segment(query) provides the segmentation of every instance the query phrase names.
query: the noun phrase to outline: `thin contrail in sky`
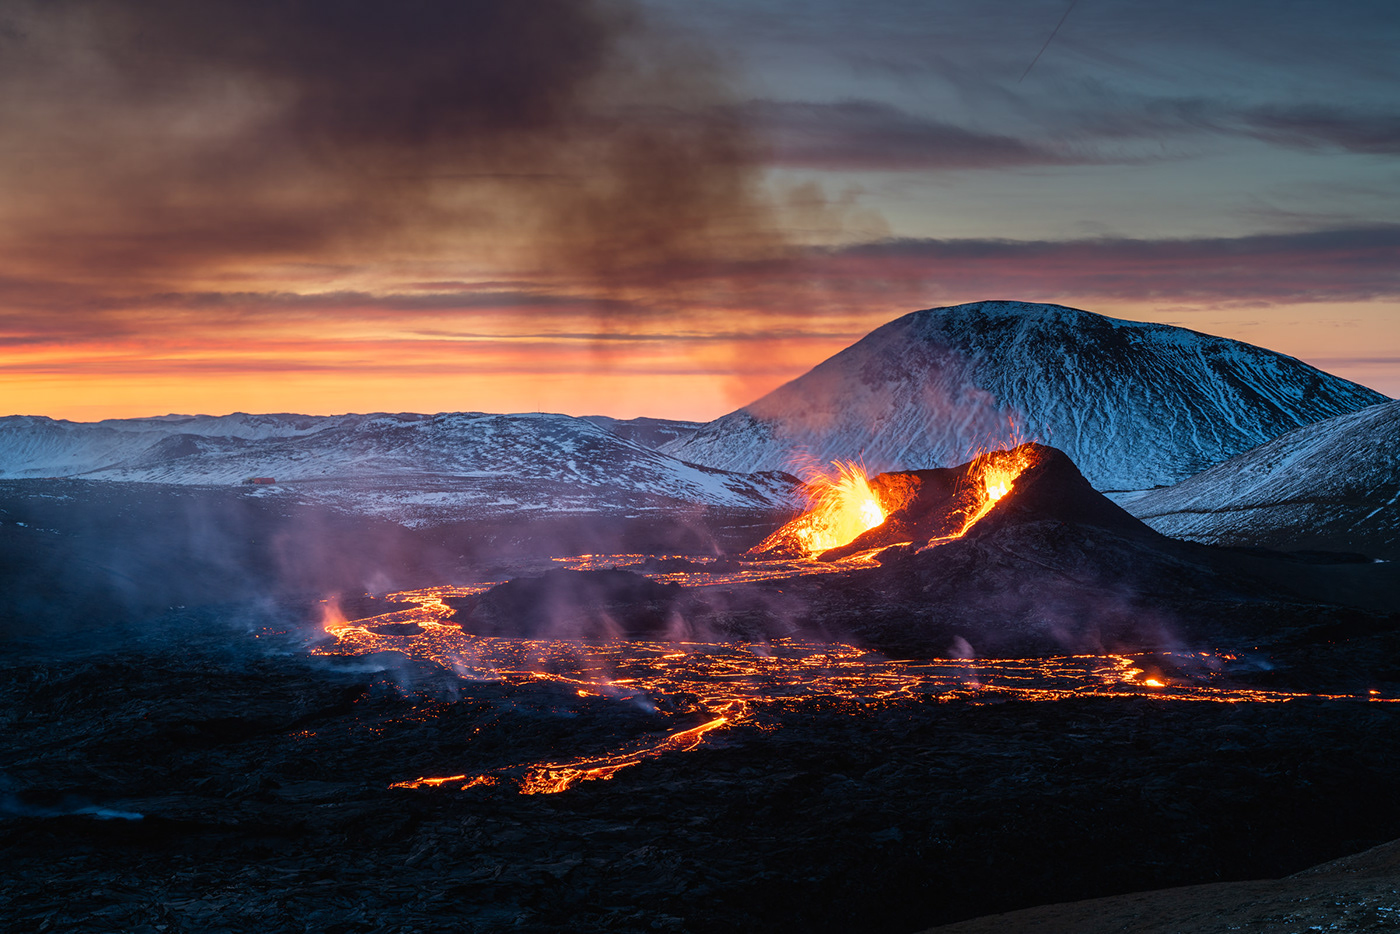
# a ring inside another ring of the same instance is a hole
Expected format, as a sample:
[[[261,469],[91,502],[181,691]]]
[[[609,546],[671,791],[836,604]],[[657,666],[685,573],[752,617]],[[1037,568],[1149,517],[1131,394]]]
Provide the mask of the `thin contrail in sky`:
[[[1018,80],[1018,84],[1025,78],[1059,31],[1077,2],[1077,0],[1072,0],[1054,29],[1041,48]]]

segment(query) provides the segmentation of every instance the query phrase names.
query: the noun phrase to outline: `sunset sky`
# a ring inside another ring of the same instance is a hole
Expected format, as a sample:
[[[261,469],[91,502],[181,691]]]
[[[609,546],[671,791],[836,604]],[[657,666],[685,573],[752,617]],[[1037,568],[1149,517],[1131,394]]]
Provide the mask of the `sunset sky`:
[[[0,17],[0,412],[86,420],[183,412],[548,411],[710,419],[754,399],[888,320],[919,308],[992,298],[1055,302],[1115,316],[1180,325],[1277,349],[1394,396],[1400,392],[1400,20],[1393,0],[1337,2],[1092,0],[470,0],[9,0]]]

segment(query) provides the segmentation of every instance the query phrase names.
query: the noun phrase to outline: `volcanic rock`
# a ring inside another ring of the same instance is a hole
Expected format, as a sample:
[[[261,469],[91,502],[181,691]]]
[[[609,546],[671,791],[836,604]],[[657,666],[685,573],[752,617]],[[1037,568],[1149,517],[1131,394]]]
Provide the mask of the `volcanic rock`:
[[[1214,544],[1256,546],[1283,549],[1352,552],[1390,560],[1400,559],[1400,419],[1400,401],[1390,401],[1305,427],[1252,449],[1169,488],[1154,490],[1126,504],[1131,512],[1165,534]]]
[[[356,594],[412,589],[442,582],[496,581],[551,564],[547,556],[561,554],[710,554],[749,547],[771,530],[770,511],[706,508],[670,513],[560,515],[543,510],[497,518],[461,517],[455,523],[417,528],[301,501],[297,496],[258,495],[257,488],[38,479],[0,481],[0,641],[69,640],[78,630],[99,641],[172,607],[238,603],[318,601],[333,593],[353,602]]]
[[[481,595],[445,601],[459,611],[454,618],[468,631],[479,635],[502,634],[531,638],[609,639],[621,636],[663,638],[688,636],[683,617],[693,602],[678,584],[661,584],[633,572],[620,570],[575,571],[556,569],[536,578],[522,578],[497,585]]]
[[[1120,320],[1058,305],[990,301],[915,312],[888,323],[794,381],[662,448],[685,461],[736,471],[787,469],[799,454],[821,462],[861,457],[871,469],[951,467],[987,441],[1005,439],[1009,419],[1029,437],[1051,443],[1068,453],[1096,489],[1139,490],[1175,482],[1298,427],[1385,401],[1387,397],[1273,351],[1172,326]]]
[[[860,535],[849,544],[825,551],[819,556],[821,560],[833,560],[873,549],[909,542],[916,546],[958,535],[967,517],[975,510],[981,494],[977,474],[991,460],[1021,457],[1033,464],[1016,477],[1009,492],[966,532],[985,535],[1004,525],[1037,521],[1050,521],[1094,526],[1128,536],[1159,538],[1139,521],[1091,487],[1066,454],[1054,448],[1029,442],[1010,452],[996,452],[952,468],[880,474],[870,482],[880,499],[898,504],[883,524]]]
[[[1195,934],[1217,934],[1245,930],[1279,930],[1359,932],[1388,928],[1395,893],[1400,883],[1400,841],[1392,841],[1361,853],[1332,861],[1282,879],[1213,883],[1052,905],[970,920],[929,930],[923,934],[1171,934],[1188,930]]]
[[[0,918],[14,931],[306,932],[479,931],[718,934],[736,931],[903,931],[1041,904],[1192,884],[1285,875],[1399,836],[1400,706],[1347,700],[1228,704],[1083,697],[1055,701],[919,700],[792,707],[776,697],[761,721],[727,730],[724,741],[652,760],[557,795],[522,796],[509,787],[403,790],[388,785],[407,776],[479,770],[613,746],[654,729],[657,716],[626,700],[587,696],[530,680],[459,680],[455,697],[404,690],[395,671],[346,671],[301,657],[288,644],[250,658],[241,642],[174,642],[147,651],[0,660],[0,762]],[[181,632],[207,641],[212,614],[191,614]],[[1389,901],[1373,902],[1368,930],[1383,930]],[[143,818],[104,820],[87,806]]]

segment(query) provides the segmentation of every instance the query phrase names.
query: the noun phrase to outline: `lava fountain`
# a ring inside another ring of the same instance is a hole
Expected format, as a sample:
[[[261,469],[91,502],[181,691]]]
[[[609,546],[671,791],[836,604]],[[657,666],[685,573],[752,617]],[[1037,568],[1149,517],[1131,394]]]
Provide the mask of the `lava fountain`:
[[[1011,492],[1018,477],[1039,462],[1038,446],[1024,443],[1007,449],[978,452],[968,463],[954,468],[892,472],[869,477],[861,464],[848,461],[834,461],[827,471],[809,472],[806,488],[807,511],[783,526],[750,551],[750,556],[816,558],[848,557],[854,552],[904,544],[931,547],[961,537]]]
[[[864,466],[854,461],[833,461],[830,472],[816,471],[809,472],[803,494],[808,508],[802,515],[783,526],[755,548],[755,552],[783,551],[798,556],[813,557],[832,548],[847,544],[862,534],[883,524],[887,517],[887,510],[871,484]]]
[[[1039,461],[1034,444],[1023,443],[1009,449],[978,452],[967,466],[961,494],[954,499],[961,501],[951,512],[961,517],[961,524],[952,532],[930,537],[924,547],[931,547],[962,537],[1010,493],[1021,474]]]

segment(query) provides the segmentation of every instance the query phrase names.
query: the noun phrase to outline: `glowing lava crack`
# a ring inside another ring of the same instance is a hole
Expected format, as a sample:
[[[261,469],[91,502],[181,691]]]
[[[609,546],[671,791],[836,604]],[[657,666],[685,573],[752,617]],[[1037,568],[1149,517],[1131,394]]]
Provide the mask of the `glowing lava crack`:
[[[847,644],[775,640],[770,643],[674,643],[623,641],[591,643],[475,636],[444,620],[452,613],[443,600],[488,589],[484,586],[435,588],[391,594],[388,599],[413,604],[412,608],[347,623],[329,607],[324,630],[335,641],[314,650],[317,654],[358,655],[389,651],[433,663],[468,680],[492,680],[516,686],[544,680],[566,686],[576,695],[610,697],[625,701],[670,699],[657,717],[692,722],[655,738],[608,754],[515,764],[482,772],[418,778],[394,783],[395,788],[515,786],[522,794],[558,793],[581,781],[608,779],[620,770],[658,756],[696,749],[713,733],[741,724],[774,726],[773,716],[817,700],[855,711],[860,705],[907,702],[920,698],[977,703],[1002,700],[1051,701],[1075,697],[1151,697],[1159,700],[1272,703],[1303,697],[1347,698],[1351,695],[1314,695],[1231,686],[1225,677],[1234,657],[1204,653],[1161,653],[1154,655],[1090,655],[1016,659],[895,661]],[[1392,700],[1374,694],[1353,699],[1373,701]],[[396,623],[393,634],[377,631]]]

